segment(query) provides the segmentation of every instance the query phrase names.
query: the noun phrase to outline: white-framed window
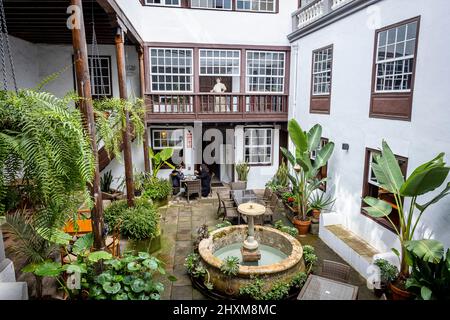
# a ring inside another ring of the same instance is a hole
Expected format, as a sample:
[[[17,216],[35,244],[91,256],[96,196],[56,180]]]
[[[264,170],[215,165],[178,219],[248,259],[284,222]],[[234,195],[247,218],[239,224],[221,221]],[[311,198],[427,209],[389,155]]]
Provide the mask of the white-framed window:
[[[284,89],[285,67],[285,52],[269,51],[247,51],[247,55],[246,59],[247,63],[247,92],[254,92],[259,93],[264,92],[283,93]]]
[[[313,81],[312,92],[313,95],[326,95],[330,94],[331,88],[332,61],[333,49],[331,46],[325,48],[317,50],[313,52],[313,66],[312,77]]]
[[[149,5],[153,5],[170,6],[175,6],[179,7],[180,5],[180,0],[145,0],[145,4]]]
[[[191,8],[199,8],[216,9],[220,9],[231,10],[232,8],[232,0],[191,0]]]
[[[199,49],[200,61],[200,75],[217,76],[240,76],[240,50],[227,50],[205,49]]]
[[[276,1],[278,0],[236,0],[236,8],[237,10],[250,11],[271,12],[275,12],[276,8]]]
[[[244,131],[244,160],[250,164],[257,165],[263,165],[272,164],[273,135],[273,128],[246,128]]]
[[[368,177],[368,183],[375,186],[380,187],[380,185],[378,182],[374,172],[372,168],[372,165],[375,161],[375,156],[381,154],[378,152],[371,151],[370,154],[369,164]]]
[[[151,48],[150,51],[151,77],[151,88],[153,92],[193,92],[193,49],[163,48]]]
[[[88,56],[88,62],[91,80],[91,84],[92,96],[95,99],[110,97],[112,96],[112,86],[111,63],[111,56]]]
[[[161,150],[169,147],[175,149],[183,149],[184,145],[184,129],[152,129],[152,146],[154,150]]]
[[[415,56],[417,34],[418,30],[418,21],[403,24],[377,33],[376,74],[375,92],[410,92],[412,83],[413,73],[413,68]]]

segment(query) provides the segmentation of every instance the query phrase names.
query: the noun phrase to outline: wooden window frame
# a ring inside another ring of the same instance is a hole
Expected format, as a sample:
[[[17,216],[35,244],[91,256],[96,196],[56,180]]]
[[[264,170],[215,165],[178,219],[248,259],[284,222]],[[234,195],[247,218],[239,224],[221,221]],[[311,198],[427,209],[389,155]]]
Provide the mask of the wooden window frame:
[[[311,69],[311,77],[310,100],[310,113],[319,114],[330,114],[330,110],[332,89],[333,64],[334,56],[334,46],[335,45],[331,44],[318,49],[317,49],[312,52]],[[331,58],[330,81],[330,88],[329,93],[326,94],[314,95],[314,58],[315,54],[321,51],[328,50],[326,49],[331,49]]]
[[[287,53],[283,51],[263,50],[257,50],[247,49],[245,59],[245,72],[246,70],[245,79],[245,92],[255,94],[283,94],[286,90],[286,85],[288,71],[287,69],[288,65],[287,60]],[[248,73],[249,67],[249,53],[275,53],[283,55],[283,63],[284,67],[282,76],[272,75],[254,75]],[[250,78],[267,78],[282,79],[282,86],[281,91],[253,91],[249,90],[250,88]]]
[[[420,29],[420,24],[421,16],[412,18],[375,30],[374,43],[374,49],[372,67],[371,97],[370,104],[369,117],[374,118],[380,118],[396,120],[411,121],[414,89],[415,83],[416,67]],[[411,81],[411,87],[409,92],[376,92],[376,80],[378,41],[378,37],[381,32],[407,24],[413,22],[417,22],[416,38],[414,52]]]
[[[150,128],[150,144],[153,151],[159,152],[164,149],[167,148],[173,148],[174,152],[174,154],[178,150],[182,150],[183,154],[182,159],[180,164],[185,163],[185,153],[184,128],[178,128],[180,127],[174,128],[175,127],[166,128],[160,127]],[[171,132],[175,131],[178,130],[182,131],[182,146],[180,147],[169,147],[171,146],[163,147],[155,147],[154,144],[154,133],[158,131],[164,131]],[[161,168],[162,169],[170,169],[169,165],[164,164]],[[174,165],[172,158],[167,161],[173,165]]]
[[[176,6],[177,5],[154,4],[146,3],[146,0],[139,0],[142,6],[160,7],[167,8],[180,8],[184,9],[203,10],[213,10],[217,11],[236,12],[250,13],[271,14],[279,14],[279,4],[281,0],[275,0],[274,7],[274,11],[261,11],[251,10],[237,9],[237,0],[232,0],[232,9],[220,8],[195,7],[191,6],[191,0],[180,0],[180,5]]]
[[[271,150],[270,163],[263,163],[265,162],[259,163],[250,163],[249,161],[248,165],[251,167],[258,167],[271,166],[273,165],[274,157],[274,148],[275,140],[274,142],[275,134],[275,128],[273,127],[267,127],[247,126],[249,127],[244,127],[244,131],[243,140],[244,138],[243,145],[243,152],[244,162],[245,160],[245,151],[247,147],[245,141],[246,131],[251,130],[271,130]]]
[[[112,98],[114,95],[113,75],[112,74],[112,59],[110,55],[100,55],[96,56],[88,55],[88,65],[92,58],[97,57],[102,59],[107,58],[109,62],[109,80],[110,94],[106,95],[100,95],[92,93],[92,100],[96,100],[104,98]],[[93,76],[91,73],[91,67],[89,64],[88,66],[90,77],[92,92],[95,85],[94,81]],[[75,68],[74,66],[73,71],[74,90],[77,91],[77,84]],[[74,62],[75,57],[72,54],[72,61]]]
[[[369,195],[369,181],[370,159],[372,153],[376,153],[381,154],[380,150],[369,148],[365,148],[365,152],[364,175],[362,191],[361,206],[361,214],[365,216],[374,221],[380,225],[393,232],[395,232],[395,230],[390,222],[385,218],[375,218],[370,215],[362,208],[368,206],[363,200],[365,196]],[[399,155],[395,155],[396,159],[403,161],[403,165],[400,166],[403,174],[406,178],[408,166],[408,158]]]

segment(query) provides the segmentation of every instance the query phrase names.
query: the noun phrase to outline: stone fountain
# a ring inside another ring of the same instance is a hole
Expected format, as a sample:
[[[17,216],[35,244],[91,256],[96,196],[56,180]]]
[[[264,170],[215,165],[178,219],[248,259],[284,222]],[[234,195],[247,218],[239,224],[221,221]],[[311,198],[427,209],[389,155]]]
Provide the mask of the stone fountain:
[[[244,262],[258,262],[261,258],[261,253],[259,249],[259,244],[255,238],[254,218],[261,216],[265,214],[266,209],[263,205],[255,203],[250,203],[239,204],[238,210],[241,214],[247,217],[248,223],[248,233],[246,239],[245,239],[241,248],[242,260]]]

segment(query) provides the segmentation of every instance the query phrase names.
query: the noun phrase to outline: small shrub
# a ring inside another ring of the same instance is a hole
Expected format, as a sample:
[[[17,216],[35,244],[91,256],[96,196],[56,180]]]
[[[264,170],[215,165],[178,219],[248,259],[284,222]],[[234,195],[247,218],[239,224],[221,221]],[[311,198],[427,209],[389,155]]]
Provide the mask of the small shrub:
[[[274,227],[279,230],[290,235],[294,237],[297,237],[298,235],[298,230],[294,227],[287,226],[283,224],[282,220],[279,220],[275,222]]]
[[[393,281],[397,278],[399,271],[397,267],[393,265],[388,261],[384,259],[377,259],[374,261],[374,265],[378,266],[380,270],[380,274],[381,280],[388,283]]]
[[[104,214],[106,222],[107,222],[110,228],[114,228],[119,227],[123,235],[135,239],[146,239],[156,235],[159,222],[159,213],[152,203],[145,199],[140,198],[136,198],[134,207],[128,208],[126,200],[115,201],[111,206],[106,209]]]
[[[215,228],[218,229],[219,229],[231,226],[233,224],[230,221],[226,220],[224,220],[224,221],[215,225]]]
[[[307,275],[305,272],[300,272],[294,276],[291,283],[293,287],[300,289],[303,287],[306,281],[308,276]]]
[[[192,275],[194,271],[198,265],[200,261],[200,256],[196,253],[191,253],[186,257],[184,265],[187,270],[188,273]]]
[[[154,200],[159,200],[167,198],[172,192],[172,187],[168,179],[161,179],[152,177],[145,182],[143,186],[143,195],[142,193],[143,198]]]
[[[288,296],[291,287],[289,283],[282,282],[278,282],[273,285],[273,286],[269,291],[265,293],[264,298],[264,300],[281,300]]]
[[[239,258],[233,256],[229,256],[224,259],[222,264],[220,268],[221,272],[229,276],[234,276],[238,274],[239,270]]]
[[[263,280],[257,277],[254,277],[252,282],[246,285],[241,287],[239,293],[243,297],[255,300],[264,300],[265,294],[263,290],[264,282]]]
[[[307,273],[309,274],[314,266],[318,259],[317,254],[316,256],[314,247],[309,245],[305,245],[304,247],[303,245],[303,257],[305,262],[306,268]]]

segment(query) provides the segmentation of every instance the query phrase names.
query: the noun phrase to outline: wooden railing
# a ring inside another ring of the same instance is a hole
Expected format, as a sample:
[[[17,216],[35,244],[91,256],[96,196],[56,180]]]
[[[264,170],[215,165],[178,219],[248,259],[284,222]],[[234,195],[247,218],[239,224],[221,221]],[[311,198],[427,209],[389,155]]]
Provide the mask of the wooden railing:
[[[274,119],[274,121],[286,121],[288,110],[288,96],[284,94],[254,94],[232,93],[217,94],[213,93],[202,93],[198,94],[151,94],[146,96],[146,100],[148,121],[152,123],[156,122],[160,123],[173,121],[178,122],[192,120],[204,120],[219,121],[241,120],[246,121],[270,119]]]
[[[315,0],[301,7],[296,11],[292,14],[293,24],[293,32],[304,27],[321,18],[335,10],[355,0]]]

